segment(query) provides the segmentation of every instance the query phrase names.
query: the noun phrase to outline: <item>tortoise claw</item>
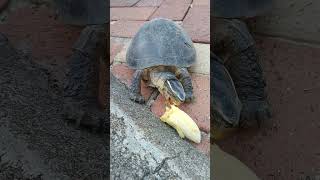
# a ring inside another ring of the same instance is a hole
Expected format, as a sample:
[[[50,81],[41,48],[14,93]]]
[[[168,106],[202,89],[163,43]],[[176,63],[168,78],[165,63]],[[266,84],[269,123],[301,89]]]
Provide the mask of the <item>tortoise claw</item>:
[[[193,95],[194,94],[189,94],[187,93],[185,98],[185,102],[188,103],[193,102],[195,98]]]
[[[154,89],[151,95],[150,96],[148,101],[147,102],[147,107],[150,108],[151,108],[152,105],[157,98],[160,93],[157,89]]]

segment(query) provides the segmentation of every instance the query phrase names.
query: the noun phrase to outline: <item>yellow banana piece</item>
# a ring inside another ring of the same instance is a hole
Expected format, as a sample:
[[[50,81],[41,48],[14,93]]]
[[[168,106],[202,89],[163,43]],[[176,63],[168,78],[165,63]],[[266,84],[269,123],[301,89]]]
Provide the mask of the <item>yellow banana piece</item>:
[[[161,121],[162,121],[168,124],[174,128],[175,128],[181,138],[185,138],[185,137],[196,143],[200,143],[201,141],[201,134],[199,129],[195,122],[191,119],[191,117],[177,107],[173,105],[170,105],[170,107],[166,107],[166,112],[160,117]]]

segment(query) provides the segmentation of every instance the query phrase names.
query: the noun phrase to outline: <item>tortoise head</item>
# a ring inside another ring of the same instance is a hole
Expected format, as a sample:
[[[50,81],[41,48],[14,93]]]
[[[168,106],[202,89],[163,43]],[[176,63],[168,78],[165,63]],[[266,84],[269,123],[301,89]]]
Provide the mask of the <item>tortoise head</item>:
[[[157,86],[157,88],[161,94],[165,97],[166,101],[177,106],[184,102],[185,100],[185,92],[183,87],[181,83],[176,77],[173,73],[169,72],[156,72],[151,74],[151,81],[156,88]]]

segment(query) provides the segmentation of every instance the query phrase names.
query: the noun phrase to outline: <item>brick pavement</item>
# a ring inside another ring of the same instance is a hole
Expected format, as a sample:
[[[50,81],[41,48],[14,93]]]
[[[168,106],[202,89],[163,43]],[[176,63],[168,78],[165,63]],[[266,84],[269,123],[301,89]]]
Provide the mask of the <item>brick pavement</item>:
[[[116,37],[133,37],[136,31],[141,27],[144,22],[158,17],[167,18],[180,22],[181,21],[184,28],[189,34],[194,42],[206,43],[207,45],[210,41],[210,4],[209,0],[194,0],[192,4],[190,0],[141,0],[134,3],[129,3],[133,0],[122,0],[120,4],[127,4],[119,7],[120,1],[118,0],[111,0],[111,36]]]
[[[133,72],[125,63],[126,52],[131,39],[145,22],[158,17],[167,18],[173,20],[183,27],[190,36],[194,43],[197,53],[197,63],[190,69],[193,82],[195,98],[195,102],[188,104],[184,104],[180,107],[193,118],[202,132],[202,142],[199,144],[192,144],[205,153],[209,155],[209,149],[210,139],[209,135],[210,129],[210,103],[209,105],[210,91],[209,87],[210,83],[209,73],[210,61],[209,51],[210,49],[210,30],[209,9],[210,7],[209,0],[183,0],[143,0],[137,1],[129,0],[125,1],[111,0],[111,21],[110,25],[111,45],[110,61],[111,65],[111,72],[120,80],[126,84],[130,85]],[[164,113],[164,98],[160,95],[153,104],[150,110],[159,117]],[[151,93],[150,89],[144,83],[142,86],[142,94],[147,100]]]

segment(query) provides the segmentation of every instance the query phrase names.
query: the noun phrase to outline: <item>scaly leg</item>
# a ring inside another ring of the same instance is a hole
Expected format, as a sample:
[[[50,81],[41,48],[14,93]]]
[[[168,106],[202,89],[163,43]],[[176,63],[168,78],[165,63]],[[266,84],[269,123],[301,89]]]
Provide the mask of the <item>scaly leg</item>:
[[[136,70],[133,76],[132,83],[130,87],[130,99],[141,104],[144,103],[144,99],[142,95],[141,94],[141,82],[143,70]]]
[[[185,97],[185,102],[191,102],[194,98],[193,93],[193,89],[191,77],[187,69],[188,68],[179,68],[176,73],[178,78],[179,78],[180,81],[183,86],[186,96]]]

